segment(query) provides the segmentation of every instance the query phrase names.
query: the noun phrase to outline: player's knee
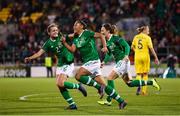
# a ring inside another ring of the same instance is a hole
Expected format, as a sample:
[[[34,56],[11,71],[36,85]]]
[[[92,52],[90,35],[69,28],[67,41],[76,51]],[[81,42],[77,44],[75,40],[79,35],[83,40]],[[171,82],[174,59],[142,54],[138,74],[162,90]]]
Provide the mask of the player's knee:
[[[80,75],[76,74],[75,78],[77,78],[75,79],[79,81],[80,79]]]
[[[64,87],[64,83],[60,82],[58,82],[55,84],[59,87]]]
[[[58,80],[56,83],[57,86],[60,87],[64,87],[64,80]]]

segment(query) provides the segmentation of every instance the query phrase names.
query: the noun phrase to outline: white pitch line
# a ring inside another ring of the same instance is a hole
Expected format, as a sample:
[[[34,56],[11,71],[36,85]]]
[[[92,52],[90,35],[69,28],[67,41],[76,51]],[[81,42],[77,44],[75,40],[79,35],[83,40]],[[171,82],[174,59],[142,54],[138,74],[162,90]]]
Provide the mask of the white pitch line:
[[[30,94],[32,95],[27,95],[19,97],[19,101],[20,100],[24,101],[27,100],[28,97],[37,96],[41,94]]]

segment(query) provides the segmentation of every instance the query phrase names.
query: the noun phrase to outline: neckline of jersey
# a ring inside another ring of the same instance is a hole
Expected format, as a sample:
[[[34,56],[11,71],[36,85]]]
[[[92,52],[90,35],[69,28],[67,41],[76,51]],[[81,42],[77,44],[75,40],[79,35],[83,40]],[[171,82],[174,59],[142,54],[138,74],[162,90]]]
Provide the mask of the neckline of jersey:
[[[84,29],[82,33],[81,31],[81,34],[77,37],[80,37],[83,33],[85,31]]]

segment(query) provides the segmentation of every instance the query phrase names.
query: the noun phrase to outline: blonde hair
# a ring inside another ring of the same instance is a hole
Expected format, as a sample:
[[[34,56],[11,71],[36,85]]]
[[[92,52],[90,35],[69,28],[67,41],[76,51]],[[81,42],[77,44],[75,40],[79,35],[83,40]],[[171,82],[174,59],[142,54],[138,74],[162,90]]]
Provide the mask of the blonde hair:
[[[118,35],[119,30],[118,29],[116,25],[112,25],[111,28],[112,26],[113,34]]]
[[[54,23],[50,24],[47,28],[47,33],[49,33],[52,27],[57,27],[58,29],[58,25]]]
[[[138,32],[139,33],[140,33],[146,29],[148,27],[146,26],[142,26],[136,29]]]

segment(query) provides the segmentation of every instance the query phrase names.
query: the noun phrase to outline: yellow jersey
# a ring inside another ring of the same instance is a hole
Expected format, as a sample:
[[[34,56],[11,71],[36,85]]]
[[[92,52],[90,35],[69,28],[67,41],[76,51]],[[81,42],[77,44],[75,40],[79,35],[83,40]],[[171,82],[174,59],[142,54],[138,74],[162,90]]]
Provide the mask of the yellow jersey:
[[[141,33],[137,35],[136,35],[133,40],[132,45],[133,49],[134,47],[135,53],[135,65],[136,73],[145,73],[149,72],[150,68],[150,63],[149,48],[153,48],[152,42],[150,36],[149,36],[145,34]]]
[[[137,34],[134,38],[132,43],[133,49],[134,47],[135,53],[136,55],[134,56],[139,55],[145,55],[149,54],[149,48],[153,48],[152,41],[151,42],[151,37],[145,34],[141,33],[139,34]]]

